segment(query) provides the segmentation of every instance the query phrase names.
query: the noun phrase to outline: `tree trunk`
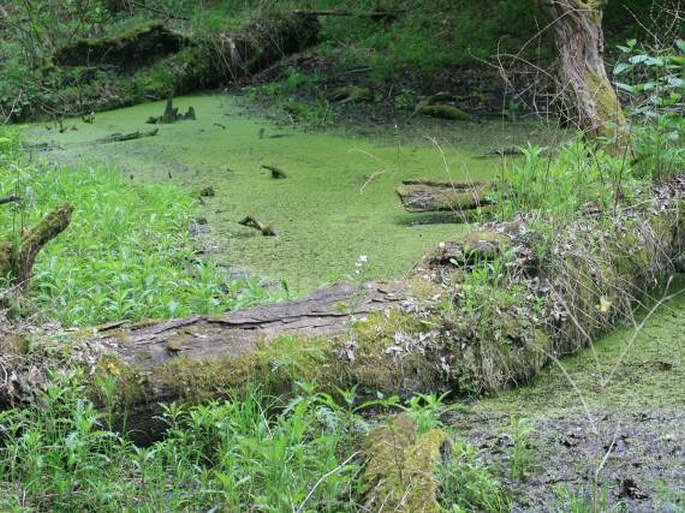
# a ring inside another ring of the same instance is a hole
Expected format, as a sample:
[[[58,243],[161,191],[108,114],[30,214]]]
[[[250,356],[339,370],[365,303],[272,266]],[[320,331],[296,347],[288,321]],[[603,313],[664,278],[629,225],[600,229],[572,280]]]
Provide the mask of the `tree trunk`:
[[[28,284],[36,257],[44,245],[56,237],[69,226],[74,206],[70,204],[64,204],[59,206],[40,220],[37,225],[22,234],[19,243],[4,239],[0,239],[0,276],[9,277],[10,284],[24,287]]]
[[[619,138],[626,123],[620,104],[607,76],[603,59],[603,34],[601,25],[604,6],[608,0],[535,0],[538,7],[551,22],[561,63],[561,76],[560,91],[572,124],[590,136],[601,136]]]

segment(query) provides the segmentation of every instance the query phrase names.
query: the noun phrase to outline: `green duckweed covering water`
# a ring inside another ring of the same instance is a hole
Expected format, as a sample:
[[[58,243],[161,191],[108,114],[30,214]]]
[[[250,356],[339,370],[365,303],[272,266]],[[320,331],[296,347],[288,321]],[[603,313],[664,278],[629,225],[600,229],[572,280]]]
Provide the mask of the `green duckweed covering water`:
[[[199,119],[160,126],[158,135],[125,142],[103,144],[93,142],[115,132],[147,131],[154,127],[144,123],[148,117],[162,115],[164,101],[97,114],[93,125],[70,119],[64,126],[78,128],[61,133],[44,125],[30,127],[28,140],[53,142],[56,149],[37,153],[37,157],[67,162],[90,162],[114,165],[134,181],[171,181],[187,187],[197,196],[204,187],[212,186],[216,195],[203,199],[199,215],[207,218],[211,255],[222,263],[277,281],[283,280],[292,292],[303,293],[325,283],[345,279],[388,279],[403,276],[428,247],[464,228],[455,224],[420,224],[420,217],[404,212],[394,191],[404,177],[431,177],[460,181],[493,179],[503,169],[502,158],[479,158],[491,148],[519,144],[541,137],[539,127],[531,124],[412,121],[412,125],[374,129],[374,137],[345,134],[342,128],[325,133],[272,125],[266,120],[247,116],[237,99],[225,96],[178,97],[175,102],[182,112],[192,104]],[[263,237],[258,231],[237,224],[248,214],[277,229],[279,237]],[[276,180],[261,165],[279,166],[289,178]],[[354,265],[362,254],[369,259],[360,268]]]

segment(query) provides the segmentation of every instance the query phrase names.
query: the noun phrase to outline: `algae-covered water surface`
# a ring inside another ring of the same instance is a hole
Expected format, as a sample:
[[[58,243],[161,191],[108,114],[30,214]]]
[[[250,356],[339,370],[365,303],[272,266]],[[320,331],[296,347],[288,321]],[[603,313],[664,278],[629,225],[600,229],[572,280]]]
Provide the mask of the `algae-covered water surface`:
[[[37,153],[37,157],[63,162],[107,165],[129,177],[135,183],[147,181],[170,181],[182,185],[198,196],[199,216],[206,219],[208,247],[213,258],[238,270],[286,284],[291,292],[303,293],[325,283],[343,279],[388,279],[402,276],[429,246],[463,228],[457,224],[426,224],[419,215],[404,212],[394,191],[405,177],[432,177],[460,181],[493,179],[503,168],[502,158],[482,158],[490,148],[532,141],[542,133],[539,126],[496,122],[420,123],[382,128],[373,136],[353,136],[334,128],[333,133],[271,124],[267,120],[245,114],[239,99],[219,95],[177,98],[174,103],[182,111],[192,105],[197,113],[197,120],[158,126],[158,135],[123,142],[103,143],[97,140],[116,132],[125,133],[154,129],[144,121],[163,112],[164,101],[97,114],[93,123],[67,119],[64,134],[44,124],[28,127],[29,140],[50,143],[51,150]],[[258,231],[237,223],[249,214],[279,232],[277,237],[263,237]],[[262,165],[276,166],[286,172],[286,179],[274,179]],[[210,186],[215,194],[200,198],[200,191]]]

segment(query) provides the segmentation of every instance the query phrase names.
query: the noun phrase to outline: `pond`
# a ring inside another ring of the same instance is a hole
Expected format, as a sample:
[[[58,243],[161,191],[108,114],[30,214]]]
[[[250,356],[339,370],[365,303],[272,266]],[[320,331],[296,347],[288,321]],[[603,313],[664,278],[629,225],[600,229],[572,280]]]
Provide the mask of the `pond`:
[[[393,122],[359,127],[329,127],[325,130],[306,130],[293,125],[279,125],[249,111],[242,99],[221,94],[175,98],[175,105],[182,112],[193,105],[198,120],[158,126],[158,135],[129,141],[103,144],[96,141],[115,132],[126,133],[154,129],[144,122],[150,117],[163,114],[164,101],[96,114],[93,124],[78,119],[66,120],[64,134],[44,123],[28,127],[30,142],[49,142],[52,150],[36,153],[37,157],[69,164],[80,163],[105,165],[137,182],[171,181],[189,189],[198,199],[200,225],[193,227],[204,234],[198,239],[210,256],[240,273],[258,276],[287,287],[291,293],[301,294],[327,283],[342,280],[381,280],[397,278],[407,273],[427,248],[465,228],[455,223],[429,224],[421,217],[404,211],[394,191],[404,178],[425,177],[463,181],[493,180],[512,160],[486,154],[494,148],[548,139],[551,132],[539,123],[514,123],[498,121],[451,122],[410,117],[396,126]],[[264,237],[258,231],[237,223],[248,214],[277,230],[278,237]],[[274,179],[262,165],[276,166],[286,172],[287,179]],[[215,195],[200,198],[199,192],[210,186]]]

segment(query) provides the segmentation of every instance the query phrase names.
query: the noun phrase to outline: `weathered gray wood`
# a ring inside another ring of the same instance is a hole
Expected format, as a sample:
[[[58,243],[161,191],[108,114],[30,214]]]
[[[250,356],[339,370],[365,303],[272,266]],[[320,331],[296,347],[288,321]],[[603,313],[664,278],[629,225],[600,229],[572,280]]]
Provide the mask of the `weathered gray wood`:
[[[126,327],[119,325],[103,327],[97,338],[108,353],[115,355],[127,364],[149,369],[181,356],[200,358],[228,355],[236,356],[253,348],[258,340],[266,340],[284,334],[295,334],[309,337],[318,336],[331,336],[343,332],[353,317],[384,309],[404,298],[402,285],[372,283],[361,288],[348,284],[340,284],[319,290],[304,299],[261,306],[214,316],[198,316],[155,323],[141,323]]]
[[[399,187],[396,191],[405,209],[412,212],[453,211],[471,210],[479,207],[493,204],[491,187],[485,185],[481,183],[466,183],[450,182],[432,179],[408,179],[403,181],[404,185]]]

